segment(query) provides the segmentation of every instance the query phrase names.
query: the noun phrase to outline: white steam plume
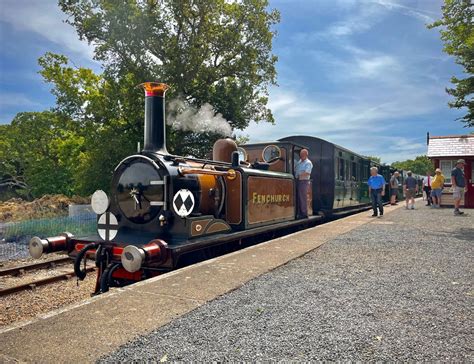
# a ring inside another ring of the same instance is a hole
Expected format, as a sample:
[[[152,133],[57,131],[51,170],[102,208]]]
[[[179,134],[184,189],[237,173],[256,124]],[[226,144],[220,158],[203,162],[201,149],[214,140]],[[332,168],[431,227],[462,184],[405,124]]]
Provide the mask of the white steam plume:
[[[174,99],[169,102],[167,106],[167,124],[171,126],[172,128],[199,133],[211,132],[220,134],[226,136],[230,136],[232,133],[232,128],[228,121],[220,113],[216,113],[213,107],[207,102],[198,109],[191,105],[181,99]]]

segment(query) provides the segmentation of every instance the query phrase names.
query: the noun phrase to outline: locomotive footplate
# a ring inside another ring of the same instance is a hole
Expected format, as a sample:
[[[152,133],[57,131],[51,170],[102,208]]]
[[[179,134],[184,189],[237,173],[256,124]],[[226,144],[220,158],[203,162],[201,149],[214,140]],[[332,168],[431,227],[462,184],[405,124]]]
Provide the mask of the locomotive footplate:
[[[205,253],[198,259],[203,260],[210,257],[205,255],[209,250],[218,247],[229,247],[237,242],[236,249],[282,235],[297,227],[305,228],[316,225],[324,217],[320,216],[311,216],[305,219],[281,222],[243,231],[220,233],[187,240],[171,240],[165,241],[148,236],[134,237],[128,241],[124,240],[104,242],[98,235],[83,237],[75,237],[66,234],[52,238],[35,240],[36,245],[29,248],[48,252],[57,251],[64,251],[75,260],[74,269],[78,279],[83,280],[86,276],[86,260],[94,260],[97,268],[97,277],[95,294],[107,292],[110,287],[118,287],[126,285],[142,280],[147,279],[194,262],[185,262],[187,254],[201,251]]]
[[[223,234],[219,234],[210,236],[181,242],[170,242],[168,247],[174,260],[184,254],[200,250],[209,247],[216,246],[246,239],[258,238],[266,233],[273,232],[282,232],[286,229],[302,226],[307,227],[316,224],[324,218],[321,216],[317,215],[315,216],[311,216],[305,219],[288,221],[260,227],[250,230],[246,230]]]

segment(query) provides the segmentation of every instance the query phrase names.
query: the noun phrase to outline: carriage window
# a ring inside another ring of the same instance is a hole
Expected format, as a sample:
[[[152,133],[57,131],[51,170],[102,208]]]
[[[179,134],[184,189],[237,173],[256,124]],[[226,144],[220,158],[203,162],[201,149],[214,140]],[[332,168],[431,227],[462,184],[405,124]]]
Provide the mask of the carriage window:
[[[358,180],[357,175],[357,164],[354,162],[352,162],[351,177],[352,180],[354,181]]]
[[[344,180],[345,178],[345,161],[343,159],[339,158],[338,157],[339,169],[339,179]]]
[[[360,169],[361,167],[360,173],[361,179],[362,181],[366,181],[368,178],[368,167],[367,165],[362,163],[361,165],[360,163]]]

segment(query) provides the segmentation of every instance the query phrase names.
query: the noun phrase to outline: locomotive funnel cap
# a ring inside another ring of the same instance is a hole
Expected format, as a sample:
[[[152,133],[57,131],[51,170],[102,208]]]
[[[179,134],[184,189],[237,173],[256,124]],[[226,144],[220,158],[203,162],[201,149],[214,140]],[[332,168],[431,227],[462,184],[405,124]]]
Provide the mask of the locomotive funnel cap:
[[[170,87],[167,84],[163,83],[149,82],[148,82],[138,85],[143,87],[145,91],[145,96],[153,96],[164,97],[166,92]]]
[[[167,154],[166,145],[165,107],[165,96],[166,92],[169,88],[168,84],[151,82],[147,82],[140,85],[142,86],[145,92],[145,114],[144,137],[144,147],[143,151],[152,152],[159,152]]]

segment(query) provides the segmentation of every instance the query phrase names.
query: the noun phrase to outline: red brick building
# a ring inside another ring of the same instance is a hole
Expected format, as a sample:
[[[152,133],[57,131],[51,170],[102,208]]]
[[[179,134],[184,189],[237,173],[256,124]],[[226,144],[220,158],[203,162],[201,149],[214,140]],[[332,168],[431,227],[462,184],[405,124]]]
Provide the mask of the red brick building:
[[[452,200],[452,194],[448,191],[451,184],[451,171],[455,166],[457,159],[464,159],[466,162],[464,169],[468,190],[464,197],[464,206],[474,208],[474,134],[469,135],[435,136],[428,136],[428,150],[427,155],[433,162],[436,168],[440,168],[446,178],[445,187],[442,199],[443,204]]]

